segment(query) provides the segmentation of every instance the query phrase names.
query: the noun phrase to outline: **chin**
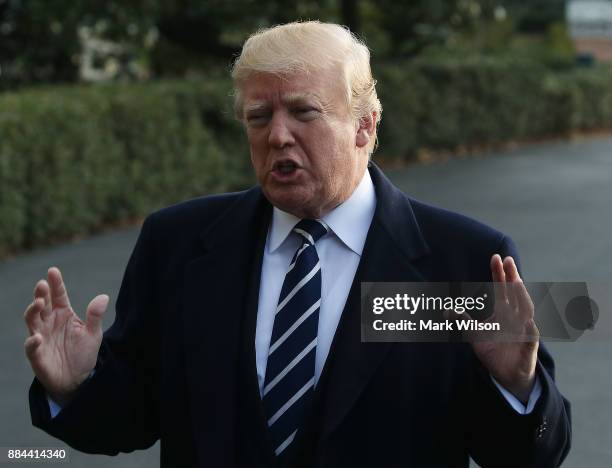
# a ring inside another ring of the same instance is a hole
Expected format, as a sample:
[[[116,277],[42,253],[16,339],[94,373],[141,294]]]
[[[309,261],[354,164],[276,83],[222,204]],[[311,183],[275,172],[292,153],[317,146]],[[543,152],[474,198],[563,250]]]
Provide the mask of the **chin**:
[[[288,194],[286,193],[281,195],[277,194],[265,194],[270,203],[281,210],[301,218],[307,217],[309,202],[308,204],[308,199],[298,194]]]
[[[304,218],[309,217],[308,215],[309,209],[302,203],[291,200],[280,200],[278,201],[272,201],[271,203],[278,208],[299,218]]]

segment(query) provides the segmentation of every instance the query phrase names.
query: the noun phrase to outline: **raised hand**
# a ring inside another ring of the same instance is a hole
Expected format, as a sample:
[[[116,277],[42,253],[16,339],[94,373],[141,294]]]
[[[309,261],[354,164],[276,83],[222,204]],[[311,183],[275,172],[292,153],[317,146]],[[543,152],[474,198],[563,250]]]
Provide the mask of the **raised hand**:
[[[502,261],[501,257],[496,254],[491,259],[490,265],[495,286],[495,305],[494,312],[489,321],[500,323],[506,337],[500,340],[476,340],[472,342],[472,346],[479,359],[497,381],[520,400],[526,403],[535,381],[535,373],[537,358],[539,332],[534,321],[534,306],[520,277],[514,261],[511,257],[507,257]],[[509,339],[507,335],[511,336],[515,339]]]
[[[34,301],[25,309],[24,318],[30,335],[25,341],[25,352],[35,374],[52,398],[61,404],[65,404],[72,396],[77,388],[89,375],[95,366],[102,338],[102,318],[110,298],[104,294],[94,298],[87,307],[86,322],[82,321],[73,310],[59,269],[53,267],[48,270],[48,281],[40,280],[36,285],[34,292]]]

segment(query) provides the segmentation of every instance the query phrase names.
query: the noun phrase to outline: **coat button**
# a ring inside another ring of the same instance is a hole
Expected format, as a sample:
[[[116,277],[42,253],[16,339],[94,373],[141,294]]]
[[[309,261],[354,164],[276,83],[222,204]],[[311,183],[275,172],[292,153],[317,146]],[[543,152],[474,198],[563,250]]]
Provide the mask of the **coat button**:
[[[544,435],[548,428],[548,422],[546,418],[543,418],[542,423],[537,427],[536,434],[536,438],[538,439],[542,439]]]

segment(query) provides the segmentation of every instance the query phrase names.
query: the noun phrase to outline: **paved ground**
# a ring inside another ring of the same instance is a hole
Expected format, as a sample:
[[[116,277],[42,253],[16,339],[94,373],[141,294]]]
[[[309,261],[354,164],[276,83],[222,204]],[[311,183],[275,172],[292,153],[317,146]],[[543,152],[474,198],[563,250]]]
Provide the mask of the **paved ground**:
[[[530,280],[595,280],[612,282],[612,263],[608,257],[612,236],[612,137],[579,141],[537,145],[503,154],[483,156],[388,172],[392,179],[406,191],[417,198],[476,217],[510,234],[515,240],[522,255],[525,276]],[[101,292],[108,292],[115,300],[121,276],[137,234],[133,229],[99,236],[69,245],[40,250],[0,264],[0,299],[3,309],[0,319],[1,340],[0,345],[0,446],[62,446],[58,442],[30,426],[27,402],[27,389],[32,375],[22,351],[25,330],[22,320],[22,311],[30,299],[33,286],[51,264],[60,266],[64,272],[76,310],[83,310],[90,298]],[[553,344],[549,346],[557,360],[559,386],[573,403],[574,431],[573,449],[565,467],[610,467],[612,462],[612,343]],[[71,452],[71,466],[104,467],[158,467],[159,452],[156,446],[148,451],[123,455],[114,459]],[[110,313],[106,325],[113,321]]]

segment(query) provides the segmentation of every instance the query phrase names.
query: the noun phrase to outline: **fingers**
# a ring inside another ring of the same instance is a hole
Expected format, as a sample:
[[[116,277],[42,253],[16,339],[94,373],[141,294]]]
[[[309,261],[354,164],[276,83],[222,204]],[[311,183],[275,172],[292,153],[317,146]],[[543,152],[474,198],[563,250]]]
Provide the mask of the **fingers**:
[[[50,302],[50,296],[49,285],[46,280],[42,279],[37,282],[34,289],[34,299],[39,298],[43,299],[46,303]]]
[[[43,341],[42,335],[40,333],[36,333],[26,339],[24,345],[26,355],[30,361],[35,361],[37,352],[41,345]]]
[[[507,256],[503,261],[503,267],[506,277],[507,281],[512,282],[518,281],[522,281],[519,274],[514,260],[511,256]]]
[[[533,304],[526,288],[519,274],[513,258],[509,256],[504,259],[503,265],[507,280],[512,283],[512,294],[510,294],[514,303],[513,305],[518,308],[520,315],[526,318],[533,318]]]
[[[539,337],[539,331],[534,321],[534,306],[527,289],[520,276],[515,262],[513,258],[509,256],[503,260],[503,266],[506,278],[508,282],[508,294],[510,303],[517,314],[517,319],[524,323],[526,335],[531,338],[531,342],[535,338]]]
[[[40,280],[36,285],[34,291],[34,300],[40,299],[42,301],[43,307],[41,311],[41,317],[43,321],[48,319],[52,312],[51,300],[50,291],[49,285],[46,280]]]
[[[105,295],[98,295],[90,302],[87,308],[86,315],[86,326],[89,331],[93,333],[101,332],[102,326],[102,319],[105,312],[107,308],[109,301],[109,296]]]
[[[511,256],[506,256],[503,261],[503,267],[507,283],[507,297],[512,310],[516,311],[518,307],[517,293],[516,286],[515,282],[520,281],[520,277],[517,269],[513,259]]]
[[[491,257],[490,265],[492,277],[494,283],[495,297],[496,302],[507,302],[506,277],[504,267],[500,255],[496,254]]]
[[[48,282],[45,279],[38,281],[34,289],[34,300],[26,309],[24,313],[24,319],[31,335],[35,334],[37,331],[41,331],[45,321],[51,317],[52,313],[50,290]]]
[[[52,307],[68,308],[70,307],[70,303],[66,288],[60,271],[57,267],[51,267],[48,271],[48,280],[50,288],[50,292]]]
[[[42,328],[42,321],[41,312],[44,308],[44,300],[40,298],[37,298],[27,307],[24,313],[24,319],[28,328],[30,335],[33,335]]]
[[[513,283],[515,293],[518,306],[519,313],[522,318],[528,320],[534,318],[534,305],[524,284],[521,280]]]

